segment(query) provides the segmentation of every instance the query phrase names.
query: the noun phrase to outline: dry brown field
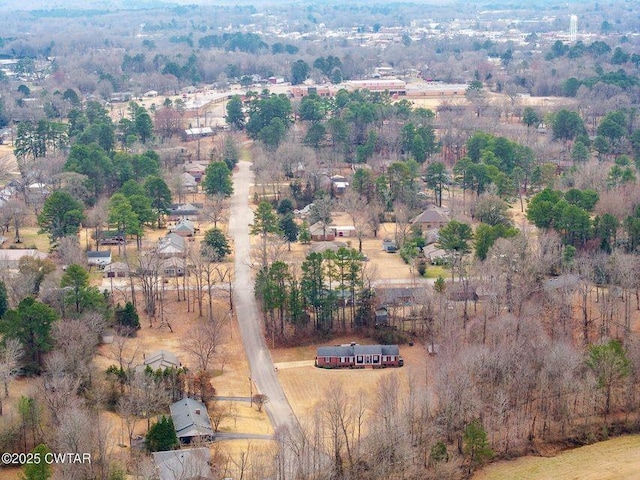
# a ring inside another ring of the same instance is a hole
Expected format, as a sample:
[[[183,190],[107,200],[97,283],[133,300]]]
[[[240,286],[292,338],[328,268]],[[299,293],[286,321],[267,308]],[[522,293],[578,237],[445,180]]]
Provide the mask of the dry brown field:
[[[617,438],[563,452],[553,457],[534,457],[530,456],[508,461],[502,461],[488,466],[473,476],[473,480],[624,480],[635,480],[640,479],[640,435],[631,435]]]

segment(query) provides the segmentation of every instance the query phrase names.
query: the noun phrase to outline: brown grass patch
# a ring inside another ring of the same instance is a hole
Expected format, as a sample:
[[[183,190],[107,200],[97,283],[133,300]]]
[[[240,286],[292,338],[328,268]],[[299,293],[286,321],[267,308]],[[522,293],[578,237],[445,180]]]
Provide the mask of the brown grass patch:
[[[368,392],[374,391],[378,382],[387,375],[397,376],[401,384],[407,389],[410,382],[424,382],[427,374],[428,356],[424,347],[420,345],[408,346],[401,346],[400,352],[404,359],[405,366],[401,368],[379,369],[337,370],[323,369],[308,365],[300,366],[292,365],[288,368],[287,362],[314,361],[318,345],[309,345],[304,347],[282,348],[272,350],[272,356],[275,362],[283,362],[278,371],[278,375],[286,395],[298,419],[302,421],[309,416],[311,411],[321,399],[326,397],[326,392],[337,383],[341,384],[346,392],[353,396],[361,390]],[[321,345],[326,345],[348,343],[352,341],[363,344],[369,344],[376,343],[369,339],[353,335],[346,337],[340,337]]]
[[[609,440],[563,452],[552,458],[533,457],[529,456],[510,461],[502,461],[488,466],[472,477],[477,480],[509,480],[513,479],[526,480],[571,480],[575,479],[588,480],[597,480],[640,479],[640,435],[630,435]]]

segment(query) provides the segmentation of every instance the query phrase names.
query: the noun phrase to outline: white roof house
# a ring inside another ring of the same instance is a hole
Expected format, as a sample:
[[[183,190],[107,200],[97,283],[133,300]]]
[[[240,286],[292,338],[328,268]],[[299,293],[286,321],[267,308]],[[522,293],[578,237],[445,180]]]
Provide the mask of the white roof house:
[[[91,251],[87,252],[87,262],[89,266],[95,265],[98,266],[105,266],[111,263],[112,259],[110,249],[105,251]]]

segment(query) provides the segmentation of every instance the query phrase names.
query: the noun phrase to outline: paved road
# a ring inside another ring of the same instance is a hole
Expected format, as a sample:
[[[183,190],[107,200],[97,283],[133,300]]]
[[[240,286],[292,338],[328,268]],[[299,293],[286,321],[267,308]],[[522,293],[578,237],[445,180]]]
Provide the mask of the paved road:
[[[244,439],[267,440],[273,440],[275,436],[271,435],[256,434],[248,433],[240,433],[220,432],[216,432],[214,437],[214,441],[218,441],[235,440]]]
[[[249,225],[253,220],[253,214],[248,204],[250,187],[253,181],[253,175],[249,162],[241,161],[233,177],[234,185],[234,193],[231,199],[231,211],[229,223],[229,232],[235,243],[235,272],[234,291],[235,307],[244,348],[250,365],[251,377],[255,386],[253,394],[258,392],[267,395],[269,400],[265,407],[275,431],[286,426],[291,432],[297,427],[298,422],[278,380],[273,363],[262,332],[261,317],[254,297],[253,288],[254,283],[251,269]]]
[[[217,401],[238,401],[250,403],[251,402],[251,398],[249,396],[245,397],[231,396],[214,396],[214,400]]]

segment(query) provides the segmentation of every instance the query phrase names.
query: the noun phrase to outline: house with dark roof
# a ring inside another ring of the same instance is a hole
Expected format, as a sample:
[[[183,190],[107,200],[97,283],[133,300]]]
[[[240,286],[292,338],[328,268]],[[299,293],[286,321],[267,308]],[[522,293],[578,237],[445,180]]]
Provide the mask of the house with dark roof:
[[[374,368],[397,367],[403,366],[403,360],[399,353],[399,347],[396,345],[361,345],[354,343],[349,344],[323,347],[318,347],[315,362],[315,366],[323,368]]]
[[[434,229],[439,229],[446,225],[450,220],[447,210],[430,203],[423,212],[411,220],[411,224],[420,226],[423,232]]]
[[[213,440],[215,434],[205,404],[190,398],[184,398],[170,406],[170,411],[178,439],[181,443],[188,444],[195,440],[208,441]]]
[[[157,474],[159,480],[213,480],[214,478],[210,468],[211,456],[209,449],[204,447],[199,448],[154,452],[153,457]]]
[[[174,204],[169,207],[167,216],[167,220],[173,222],[184,220],[189,220],[196,219],[200,212],[202,205],[200,205],[189,203],[184,204]]]
[[[381,305],[406,306],[411,305],[415,302],[417,298],[421,298],[424,294],[425,290],[425,286],[411,286],[389,285],[379,285],[374,288],[376,297]]]

